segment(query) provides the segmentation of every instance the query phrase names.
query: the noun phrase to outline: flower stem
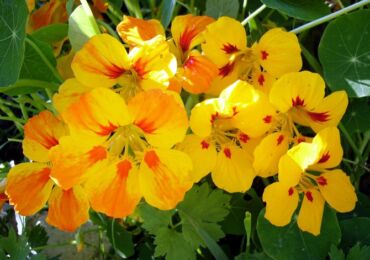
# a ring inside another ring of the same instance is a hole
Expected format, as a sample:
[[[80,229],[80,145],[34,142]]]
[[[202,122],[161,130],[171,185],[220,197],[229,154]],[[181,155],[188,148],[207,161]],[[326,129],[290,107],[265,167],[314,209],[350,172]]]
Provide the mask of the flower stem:
[[[370,3],[370,0],[363,0],[357,3],[356,3],[330,14],[315,20],[301,26],[290,31],[291,32],[297,34],[321,24],[329,21],[333,19],[346,13],[359,8],[365,5]]]
[[[263,5],[256,10],[252,13],[240,23],[244,26],[251,20],[264,10],[267,6],[263,4]]]
[[[339,126],[339,128],[343,134],[346,139],[348,143],[351,147],[355,154],[357,158],[357,160],[356,161],[360,159],[361,157],[361,153],[357,146],[348,132],[342,123],[340,123]]]

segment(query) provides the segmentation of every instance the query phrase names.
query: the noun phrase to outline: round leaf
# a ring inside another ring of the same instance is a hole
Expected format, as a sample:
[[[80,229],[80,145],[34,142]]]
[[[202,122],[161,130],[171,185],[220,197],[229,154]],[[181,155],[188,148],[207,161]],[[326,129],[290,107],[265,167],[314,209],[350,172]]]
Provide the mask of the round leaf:
[[[319,236],[314,236],[306,232],[300,230],[296,222],[296,217],[294,217],[290,224],[284,227],[277,227],[271,224],[264,216],[266,210],[262,210],[259,215],[257,223],[257,231],[263,248],[266,254],[275,259],[298,259],[302,260],[307,259],[325,259],[326,256],[332,244],[337,245],[339,242],[341,237],[341,233],[335,212],[327,207],[325,209],[321,228],[321,232]]]
[[[370,19],[370,10],[361,10],[341,17],[330,23],[325,30],[319,46],[319,57],[323,67],[325,79],[332,90],[346,90],[350,97],[361,97],[370,96]]]

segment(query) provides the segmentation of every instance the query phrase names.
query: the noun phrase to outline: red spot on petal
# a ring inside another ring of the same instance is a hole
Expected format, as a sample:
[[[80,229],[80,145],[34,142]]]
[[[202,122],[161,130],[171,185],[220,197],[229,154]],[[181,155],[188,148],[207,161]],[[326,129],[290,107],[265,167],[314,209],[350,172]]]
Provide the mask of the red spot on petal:
[[[295,107],[300,106],[304,106],[304,100],[302,99],[298,96],[294,99],[292,99],[292,106]]]
[[[279,145],[283,142],[284,138],[284,135],[279,135],[277,139],[277,145]]]
[[[197,61],[195,57],[193,56],[189,56],[186,60],[183,65],[184,68],[187,68],[191,70],[191,69],[195,67]]]
[[[130,161],[126,160],[122,160],[124,161],[119,162],[116,167],[117,167],[117,174],[118,174],[123,178],[127,178],[128,175],[130,170],[132,169],[132,165]]]
[[[88,153],[88,159],[92,164],[98,161],[105,159],[107,157],[107,153],[106,149],[102,146],[94,146]]]
[[[330,159],[330,155],[329,152],[326,152],[326,153],[322,155],[322,156],[318,162],[318,163],[322,163],[326,162]]]
[[[232,107],[233,112],[233,116],[236,116],[234,115],[238,114],[237,107],[235,106]]]
[[[160,160],[158,156],[155,152],[155,151],[152,150],[145,153],[144,160],[147,165],[150,169],[154,169],[158,167],[160,163]]]
[[[265,78],[263,74],[260,74],[258,78],[258,84],[261,86],[263,86],[265,81]]]
[[[327,179],[322,176],[321,176],[316,179],[316,180],[319,185],[323,186],[327,185]]]
[[[196,28],[192,28],[192,29],[187,28],[181,35],[179,40],[179,44],[182,51],[184,53],[189,50],[191,42],[197,34],[197,32]]]
[[[229,43],[226,44],[224,44],[222,50],[227,54],[231,54],[239,51],[240,50],[236,47],[237,46]]]
[[[231,157],[231,150],[228,148],[224,148],[223,153],[224,151],[225,156],[230,159]]]
[[[243,133],[240,133],[239,136],[239,140],[244,143],[247,143],[250,139],[250,138],[247,134]]]
[[[202,149],[208,149],[209,147],[209,143],[204,140],[201,142],[201,145]]]
[[[134,70],[139,77],[139,78],[143,78],[148,72],[147,70],[146,72],[147,61],[143,60],[145,59],[140,58],[134,63],[133,68]]]
[[[211,120],[210,121],[212,125],[215,121],[215,120],[219,118],[219,113],[217,112],[211,115]]]
[[[328,112],[314,113],[316,112],[307,112],[310,117],[313,121],[320,122],[325,122],[329,120],[329,116]]]
[[[100,131],[96,134],[103,136],[109,135],[118,128],[117,127],[117,126],[113,124],[110,121],[108,126],[99,125],[100,129]]]
[[[271,123],[272,120],[272,116],[270,115],[268,115],[263,118],[264,123]]]
[[[146,119],[142,119],[141,121],[135,122],[135,125],[139,127],[141,129],[146,133],[153,133],[156,129],[155,122],[151,121],[147,121]]]
[[[313,197],[311,192],[309,191],[308,190],[305,194],[308,200],[311,202],[313,201]]]
[[[297,143],[305,142],[306,138],[305,140],[305,137],[298,137],[297,139]]]
[[[290,187],[288,191],[288,195],[291,196],[292,196],[294,192],[294,188],[292,187]]]
[[[219,69],[218,75],[222,77],[225,77],[231,73],[234,67],[234,63],[227,63],[227,64],[220,68]]]
[[[262,50],[264,51],[261,51],[261,56],[262,60],[266,60],[269,55],[266,51]]]

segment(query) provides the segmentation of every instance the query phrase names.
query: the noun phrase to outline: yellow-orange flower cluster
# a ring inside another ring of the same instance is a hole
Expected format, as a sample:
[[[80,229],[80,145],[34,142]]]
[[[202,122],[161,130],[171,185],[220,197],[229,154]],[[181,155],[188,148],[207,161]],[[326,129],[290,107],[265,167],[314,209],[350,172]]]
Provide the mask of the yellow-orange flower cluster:
[[[30,119],[24,127],[23,152],[32,162],[18,164],[8,173],[6,193],[16,210],[23,215],[33,215],[48,204],[47,222],[63,230],[72,231],[88,220],[89,208],[115,218],[121,218],[132,214],[142,197],[149,204],[162,210],[174,209],[193,184],[210,173],[215,186],[228,192],[247,192],[256,176],[268,177],[277,175],[276,182],[266,187],[263,198],[266,203],[266,218],[274,225],[283,226],[289,223],[301,199],[298,223],[300,228],[315,235],[319,234],[325,201],[340,213],[353,210],[357,198],[349,179],[344,172],[336,168],[342,160],[342,150],[337,126],[345,111],[348,101],[346,93],[340,90],[325,97],[325,84],[320,75],[302,70],[299,41],[295,35],[278,28],[267,31],[258,42],[248,45],[244,27],[232,18],[222,17],[217,20],[204,16],[185,15],[176,17],[172,22],[170,39],[166,39],[164,28],[157,20],[143,20],[125,16],[117,28],[118,34],[129,48],[111,35],[101,34],[92,37],[74,57],[72,63],[74,77],[65,81],[52,99],[58,115],[44,111]],[[193,94],[204,93],[208,98],[195,105],[188,116],[179,93],[182,89]],[[303,127],[316,135],[312,138],[300,134]],[[189,125],[192,132],[187,134]]]

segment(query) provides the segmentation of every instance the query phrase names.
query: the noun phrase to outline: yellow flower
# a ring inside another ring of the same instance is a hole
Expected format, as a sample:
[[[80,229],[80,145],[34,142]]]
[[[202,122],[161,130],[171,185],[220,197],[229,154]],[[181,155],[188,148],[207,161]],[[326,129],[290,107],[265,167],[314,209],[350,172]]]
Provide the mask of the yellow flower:
[[[351,183],[348,176],[340,169],[328,170],[337,166],[340,162],[343,154],[340,143],[339,132],[337,128],[330,127],[321,131],[313,138],[312,143],[308,143],[302,142],[292,148],[280,159],[279,166],[279,181],[268,186],[265,190],[263,195],[263,199],[266,203],[266,212],[265,217],[273,224],[277,226],[284,226],[288,224],[298,205],[299,199],[299,193],[303,193],[303,201],[298,216],[298,225],[301,230],[306,231],[314,235],[320,235],[321,224],[325,201],[332,207],[340,212],[347,212],[354,209],[357,198],[354,188]]]

